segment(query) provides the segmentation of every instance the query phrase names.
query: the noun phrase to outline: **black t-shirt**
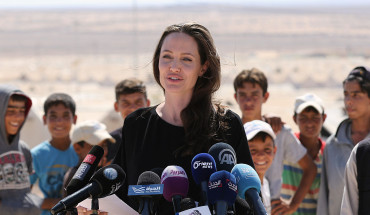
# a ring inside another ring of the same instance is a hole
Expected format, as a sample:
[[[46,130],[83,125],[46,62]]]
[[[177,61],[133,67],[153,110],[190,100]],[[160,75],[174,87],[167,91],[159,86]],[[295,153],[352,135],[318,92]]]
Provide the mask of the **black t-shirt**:
[[[113,143],[110,141],[108,141],[108,152],[107,159],[108,161],[113,160],[117,152],[122,141],[122,127],[119,128],[111,132],[110,135],[114,138],[116,142],[114,143]]]
[[[175,126],[164,121],[156,112],[155,107],[149,107],[140,109],[132,113],[126,119],[122,131],[122,141],[113,163],[120,165],[126,173],[126,177],[124,185],[116,193],[116,195],[137,211],[138,207],[135,201],[127,197],[128,185],[136,185],[139,176],[142,172],[151,170],[155,168],[164,168],[170,165],[177,165],[182,167],[186,171],[189,181],[189,189],[188,196],[196,201],[200,201],[200,189],[195,183],[192,177],[191,170],[191,161],[196,154],[187,157],[175,158],[174,151],[185,144],[184,137],[185,133],[183,127]],[[247,164],[253,167],[253,162],[250,153],[244,129],[241,121],[238,115],[233,112],[228,110],[222,119],[228,124],[229,128],[224,134],[220,135],[226,138],[224,142],[232,146],[236,152],[237,162]],[[160,206],[163,210],[158,214],[173,214],[173,210],[171,202]]]

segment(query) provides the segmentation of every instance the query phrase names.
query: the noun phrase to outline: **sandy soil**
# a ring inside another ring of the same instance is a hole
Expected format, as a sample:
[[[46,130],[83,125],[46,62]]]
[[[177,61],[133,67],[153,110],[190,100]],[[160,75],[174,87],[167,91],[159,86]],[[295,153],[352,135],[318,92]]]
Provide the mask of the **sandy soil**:
[[[163,29],[170,24],[192,20],[203,24],[208,27],[214,37],[221,58],[223,79],[221,88],[215,96],[237,113],[240,113],[233,98],[233,79],[243,69],[257,67],[265,72],[269,80],[270,99],[263,108],[263,113],[274,113],[280,115],[286,123],[296,130],[292,117],[294,98],[307,92],[317,93],[323,100],[328,114],[326,125],[332,132],[342,117],[342,95],[341,82],[352,68],[358,65],[370,65],[370,16],[367,8],[354,8],[268,9],[222,6],[199,5],[201,6],[155,8],[96,10],[0,11],[0,83],[11,83],[17,85],[30,95],[34,101],[33,110],[22,133],[22,137],[32,147],[49,136],[41,121],[43,102],[51,92],[65,92],[71,94],[77,103],[78,121],[93,119],[102,120],[111,131],[123,124],[118,114],[113,111],[114,85],[123,78],[136,77],[143,79],[148,86],[148,93],[153,105],[160,103],[163,99],[162,92],[152,78],[151,59],[153,51]],[[35,136],[35,127],[39,132]]]

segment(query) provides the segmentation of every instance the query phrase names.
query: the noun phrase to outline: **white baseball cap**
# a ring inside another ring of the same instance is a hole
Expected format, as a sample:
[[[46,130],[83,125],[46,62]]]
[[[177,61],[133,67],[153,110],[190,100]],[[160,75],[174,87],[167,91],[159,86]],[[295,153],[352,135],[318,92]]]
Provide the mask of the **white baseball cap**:
[[[304,95],[297,97],[295,101],[295,106],[294,111],[296,114],[300,114],[304,109],[310,106],[311,106],[317,110],[320,114],[322,114],[324,113],[324,109],[322,104],[322,100],[316,95],[312,93],[308,93]]]
[[[247,138],[248,141],[254,138],[258,133],[263,132],[267,133],[273,140],[277,137],[269,124],[263,121],[259,120],[254,120],[244,124],[244,128]]]
[[[97,121],[91,120],[87,121],[85,121],[80,123],[76,125],[73,131],[71,136],[71,140],[73,144],[78,142],[83,141],[92,145],[96,145],[98,144],[104,140],[108,140],[113,143],[117,142],[115,140],[108,132],[105,125]]]

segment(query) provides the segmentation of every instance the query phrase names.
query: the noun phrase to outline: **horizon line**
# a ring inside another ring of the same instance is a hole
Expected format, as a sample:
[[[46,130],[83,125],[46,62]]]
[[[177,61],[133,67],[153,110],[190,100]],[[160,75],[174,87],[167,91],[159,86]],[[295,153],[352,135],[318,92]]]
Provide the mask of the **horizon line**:
[[[148,3],[144,3],[138,4],[134,0],[132,4],[124,3],[120,3],[114,2],[108,3],[97,3],[89,4],[66,2],[60,3],[28,4],[23,5],[17,4],[12,4],[8,3],[4,5],[4,3],[0,3],[0,10],[4,9],[17,10],[30,10],[67,9],[119,9],[142,8],[157,8],[189,6],[226,6],[240,6],[256,8],[279,9],[300,8],[304,9],[311,8],[324,8],[328,7],[337,9],[341,8],[345,9],[346,8],[370,7],[370,2],[357,1],[343,2],[336,2],[335,4],[327,2],[321,2],[319,3],[314,1],[308,2],[289,2],[291,3],[283,2],[268,3],[258,2],[239,2],[241,1],[233,2],[191,2],[161,3],[161,4],[152,2]]]

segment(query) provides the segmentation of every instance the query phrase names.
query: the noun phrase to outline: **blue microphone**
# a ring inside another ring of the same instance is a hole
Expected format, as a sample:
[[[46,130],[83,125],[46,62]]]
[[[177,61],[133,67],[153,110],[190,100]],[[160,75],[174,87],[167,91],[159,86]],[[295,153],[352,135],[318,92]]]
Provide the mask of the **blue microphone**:
[[[235,176],[238,188],[238,196],[243,199],[245,199],[248,203],[253,208],[254,214],[260,215],[264,215],[267,214],[264,206],[258,193],[260,192],[261,187],[261,183],[258,175],[256,171],[250,166],[246,164],[239,164],[235,165],[231,172],[234,176]]]
[[[214,159],[210,154],[206,153],[200,153],[195,156],[192,160],[191,165],[191,169],[193,178],[196,184],[201,186],[201,193],[202,191],[200,205],[208,205],[207,191],[207,187],[210,176],[215,172],[216,172],[216,164]]]
[[[224,170],[222,170],[212,174],[210,177],[208,187],[208,197],[209,203],[216,206],[216,215],[223,215],[227,214],[228,207],[234,206],[233,205],[237,196],[238,191],[235,176],[229,172]]]

